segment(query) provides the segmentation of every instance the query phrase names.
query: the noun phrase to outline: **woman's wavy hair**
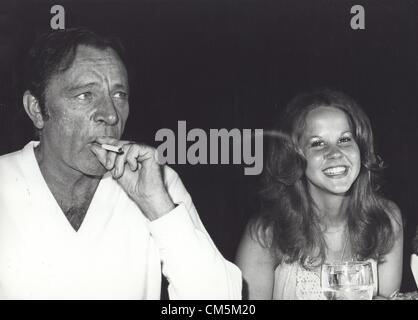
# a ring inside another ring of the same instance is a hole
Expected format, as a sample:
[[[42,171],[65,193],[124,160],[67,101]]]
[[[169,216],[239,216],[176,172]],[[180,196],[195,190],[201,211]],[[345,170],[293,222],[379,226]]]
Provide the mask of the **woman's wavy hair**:
[[[292,263],[297,261],[306,267],[323,263],[326,256],[326,245],[312,199],[308,191],[305,173],[306,162],[299,148],[300,139],[306,126],[305,119],[310,111],[321,106],[327,106],[337,108],[345,112],[349,120],[354,138],[359,147],[361,159],[361,168],[358,176],[350,189],[349,204],[347,208],[348,226],[351,248],[357,259],[373,258],[379,261],[393,246],[394,236],[388,203],[379,193],[378,173],[383,167],[383,162],[375,153],[371,125],[368,117],[355,101],[344,93],[327,89],[322,89],[296,96],[288,105],[278,127],[270,132],[269,137],[268,153],[261,181],[259,215],[255,217],[251,226],[251,232],[262,245],[273,249],[279,259],[279,263]]]

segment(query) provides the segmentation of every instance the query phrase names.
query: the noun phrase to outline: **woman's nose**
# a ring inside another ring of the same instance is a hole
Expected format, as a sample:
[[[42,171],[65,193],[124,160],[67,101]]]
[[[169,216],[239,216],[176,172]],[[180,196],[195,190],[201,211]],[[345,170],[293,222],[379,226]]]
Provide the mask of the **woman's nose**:
[[[342,153],[339,147],[337,146],[332,146],[327,150],[326,157],[332,159],[336,158],[340,158],[342,155]]]

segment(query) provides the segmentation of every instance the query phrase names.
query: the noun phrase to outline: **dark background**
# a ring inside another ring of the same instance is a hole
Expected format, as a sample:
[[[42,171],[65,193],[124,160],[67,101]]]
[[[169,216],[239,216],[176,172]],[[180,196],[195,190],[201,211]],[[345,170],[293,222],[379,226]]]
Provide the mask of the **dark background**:
[[[367,1],[323,0],[276,0],[272,1],[256,0],[217,0],[69,1],[0,1],[0,154],[21,149],[33,136],[32,125],[22,111],[20,73],[24,54],[36,34],[50,29],[50,6],[60,4],[65,7],[66,28],[82,25],[121,37],[127,48],[131,75],[131,114],[124,137],[154,145],[154,135],[159,128],[170,128],[177,134],[177,120],[187,120],[187,129],[232,128],[268,128],[272,126],[272,115],[283,108],[287,101],[299,92],[319,86],[327,86],[344,91],[357,99],[371,118],[378,152],[386,162],[384,193],[400,206],[406,222],[403,291],[417,290],[409,268],[410,242],[417,224],[418,192],[417,148],[418,144],[417,49],[418,2],[410,0],[371,0]],[[244,176],[243,167],[235,165],[175,165],[176,169],[193,198],[202,220],[214,241],[227,259],[233,260],[241,233],[250,215],[256,177]],[[350,8],[357,3],[365,6],[366,30],[350,29]]]

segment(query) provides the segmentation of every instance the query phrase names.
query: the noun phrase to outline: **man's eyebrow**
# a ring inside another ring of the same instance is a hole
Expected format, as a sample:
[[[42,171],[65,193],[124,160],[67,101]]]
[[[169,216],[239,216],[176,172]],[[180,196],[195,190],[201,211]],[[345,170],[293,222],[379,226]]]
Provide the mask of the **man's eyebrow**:
[[[121,83],[118,83],[114,85],[113,88],[116,89],[123,89],[127,90],[130,88],[126,85]]]
[[[77,91],[82,89],[91,88],[96,86],[98,85],[94,82],[91,82],[87,83],[78,83],[71,85],[67,86],[65,89],[72,92]]]
[[[87,83],[79,83],[71,84],[65,87],[65,90],[68,92],[77,92],[81,90],[84,90],[100,86],[95,82],[89,82]],[[122,89],[126,91],[129,91],[129,87],[128,86],[121,83],[118,83],[113,86],[114,91],[115,89],[118,90]]]

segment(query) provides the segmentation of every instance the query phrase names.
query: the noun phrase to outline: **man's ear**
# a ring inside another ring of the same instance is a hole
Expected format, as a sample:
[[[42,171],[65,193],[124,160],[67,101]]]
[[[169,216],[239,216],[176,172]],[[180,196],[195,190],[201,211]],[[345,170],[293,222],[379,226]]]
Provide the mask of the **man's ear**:
[[[41,130],[44,126],[44,118],[42,114],[40,105],[38,99],[29,92],[31,91],[26,90],[23,95],[23,102],[24,108],[26,112],[34,124],[37,129]]]

